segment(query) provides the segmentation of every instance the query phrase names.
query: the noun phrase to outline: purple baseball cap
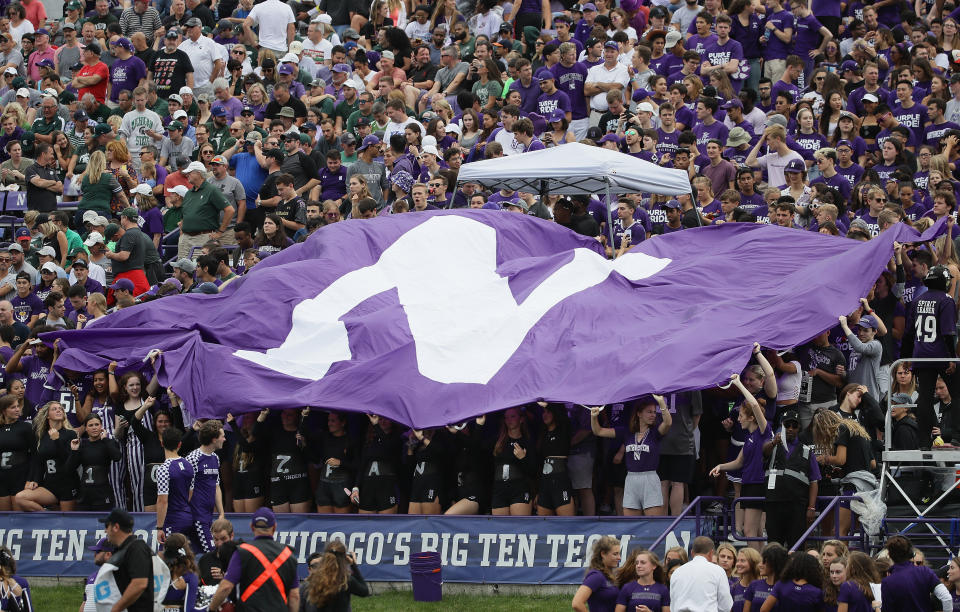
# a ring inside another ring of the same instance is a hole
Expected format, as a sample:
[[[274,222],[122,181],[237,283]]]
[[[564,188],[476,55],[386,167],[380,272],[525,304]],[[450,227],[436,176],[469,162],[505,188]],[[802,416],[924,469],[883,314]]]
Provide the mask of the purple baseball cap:
[[[44,58],[37,62],[36,66],[39,67],[55,68],[55,65],[53,61],[47,58]]]
[[[382,143],[377,136],[371,134],[365,137],[362,142],[359,148],[358,147],[358,152],[362,152],[367,148],[371,146],[376,146]]]
[[[743,104],[739,98],[732,98],[721,106],[722,109],[727,110],[734,108],[743,108]]]
[[[266,507],[261,507],[255,512],[253,514],[251,518],[251,525],[257,528],[266,529],[276,525],[276,519],[275,515],[271,509]]]
[[[285,63],[280,66],[278,70],[279,74],[286,75],[291,75],[295,72],[291,65]]]
[[[853,150],[853,146],[851,142],[848,140],[841,140],[836,144],[836,149],[839,149],[841,147],[846,147],[852,150]]]
[[[106,537],[102,537],[92,546],[87,547],[88,550],[95,552],[112,552],[115,550],[113,545]]]
[[[620,140],[616,134],[610,133],[606,133],[598,142],[598,144],[602,144],[608,142],[614,142],[619,144]]]
[[[609,40],[603,44],[604,49],[608,49],[607,48],[613,49],[619,51],[619,45],[614,41],[610,40]]]
[[[549,122],[558,122],[562,121],[565,117],[565,112],[558,108],[552,111],[547,117]]]
[[[125,290],[131,292],[133,292],[135,288],[134,283],[130,279],[124,278],[120,278],[115,281],[109,288],[115,290]]]
[[[806,173],[806,167],[804,162],[800,160],[796,159],[791,159],[788,163],[784,169],[784,172]]]
[[[541,82],[548,80],[554,80],[555,76],[549,69],[543,68],[536,73],[536,81]]]
[[[118,46],[123,48],[130,52],[134,52],[134,47],[131,41],[127,38],[121,37],[114,41],[110,42],[110,46]]]
[[[581,7],[583,12],[590,11],[597,12],[597,8],[594,3],[588,2],[583,4],[582,5]]]

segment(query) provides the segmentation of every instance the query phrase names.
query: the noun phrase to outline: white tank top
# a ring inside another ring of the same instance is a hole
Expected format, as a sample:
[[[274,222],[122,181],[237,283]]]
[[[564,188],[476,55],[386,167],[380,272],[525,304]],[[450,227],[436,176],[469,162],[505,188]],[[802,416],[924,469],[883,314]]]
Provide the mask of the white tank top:
[[[782,372],[777,375],[777,384],[778,388],[777,401],[780,402],[790,400],[798,400],[800,393],[802,373],[802,369],[800,363],[795,360],[790,362],[796,369],[796,373],[788,373]]]

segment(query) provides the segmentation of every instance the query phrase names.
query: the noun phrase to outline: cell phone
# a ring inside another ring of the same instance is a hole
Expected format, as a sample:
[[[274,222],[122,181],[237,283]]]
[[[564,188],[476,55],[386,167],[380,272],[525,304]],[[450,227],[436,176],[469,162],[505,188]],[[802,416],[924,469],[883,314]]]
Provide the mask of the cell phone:
[[[33,346],[42,344],[42,340],[35,338],[36,339],[32,339],[29,341],[29,345]]]

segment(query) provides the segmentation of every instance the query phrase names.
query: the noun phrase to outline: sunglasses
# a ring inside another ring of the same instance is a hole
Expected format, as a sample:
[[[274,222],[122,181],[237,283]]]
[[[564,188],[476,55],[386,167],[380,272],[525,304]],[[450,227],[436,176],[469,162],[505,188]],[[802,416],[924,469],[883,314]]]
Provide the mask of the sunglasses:
[[[888,200],[885,198],[874,198],[874,201],[886,203]]]

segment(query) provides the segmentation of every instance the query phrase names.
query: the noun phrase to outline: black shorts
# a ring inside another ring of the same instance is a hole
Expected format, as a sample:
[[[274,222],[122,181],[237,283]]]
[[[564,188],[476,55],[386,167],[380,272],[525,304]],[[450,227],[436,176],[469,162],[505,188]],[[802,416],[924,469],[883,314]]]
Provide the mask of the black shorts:
[[[381,512],[392,508],[397,505],[397,482],[395,476],[370,476],[362,479],[359,485],[360,493],[359,509],[371,512]]]
[[[540,480],[537,502],[537,505],[550,510],[555,510],[559,507],[569,504],[573,500],[572,493],[573,489],[568,472],[564,473],[542,476]]]
[[[347,480],[335,481],[325,481],[321,480],[318,484],[316,492],[315,499],[317,506],[331,506],[341,508],[347,507],[351,504],[348,493],[344,489],[352,489],[351,481]]]
[[[442,478],[440,474],[431,474],[429,475],[415,475],[412,481],[411,486],[409,501],[413,503],[432,503],[438,501],[442,484]]]
[[[763,510],[766,496],[766,483],[745,483],[741,485],[741,497],[758,497],[763,498],[758,500],[745,500],[740,502],[740,507],[744,509],[750,509]]]
[[[625,464],[622,460],[620,464],[613,464],[611,456],[611,462],[606,469],[601,468],[601,470],[606,476],[605,480],[608,485],[616,487],[623,488],[624,486],[627,472]]]
[[[688,484],[692,482],[695,468],[695,458],[691,455],[661,455],[657,469],[657,473],[661,481],[668,481]]]
[[[101,486],[81,485],[79,503],[79,509],[87,511],[98,511],[105,510],[109,511],[114,505],[113,490],[109,485],[105,486]]]
[[[531,494],[527,481],[523,479],[505,481],[499,480],[494,481],[492,492],[491,503],[491,508],[501,508],[508,507],[513,504],[526,503],[530,503],[531,499]]]
[[[240,472],[234,471],[233,486],[234,494],[233,498],[238,500],[253,499],[264,497],[266,488],[264,485],[264,479],[262,473],[244,472]]]
[[[79,481],[62,478],[56,479],[47,479],[40,485],[48,490],[61,502],[68,501],[73,501],[77,499],[79,494]]]
[[[468,472],[459,472],[457,475],[457,483],[454,502],[466,499],[466,500],[479,503],[482,490],[482,486],[480,482],[479,477],[476,473]]]
[[[27,464],[21,466],[0,470],[0,497],[11,497],[24,490],[27,476]]]
[[[309,479],[305,473],[294,478],[282,478],[275,480],[271,480],[270,486],[269,503],[270,506],[285,504],[297,504],[310,501],[313,497]]]

